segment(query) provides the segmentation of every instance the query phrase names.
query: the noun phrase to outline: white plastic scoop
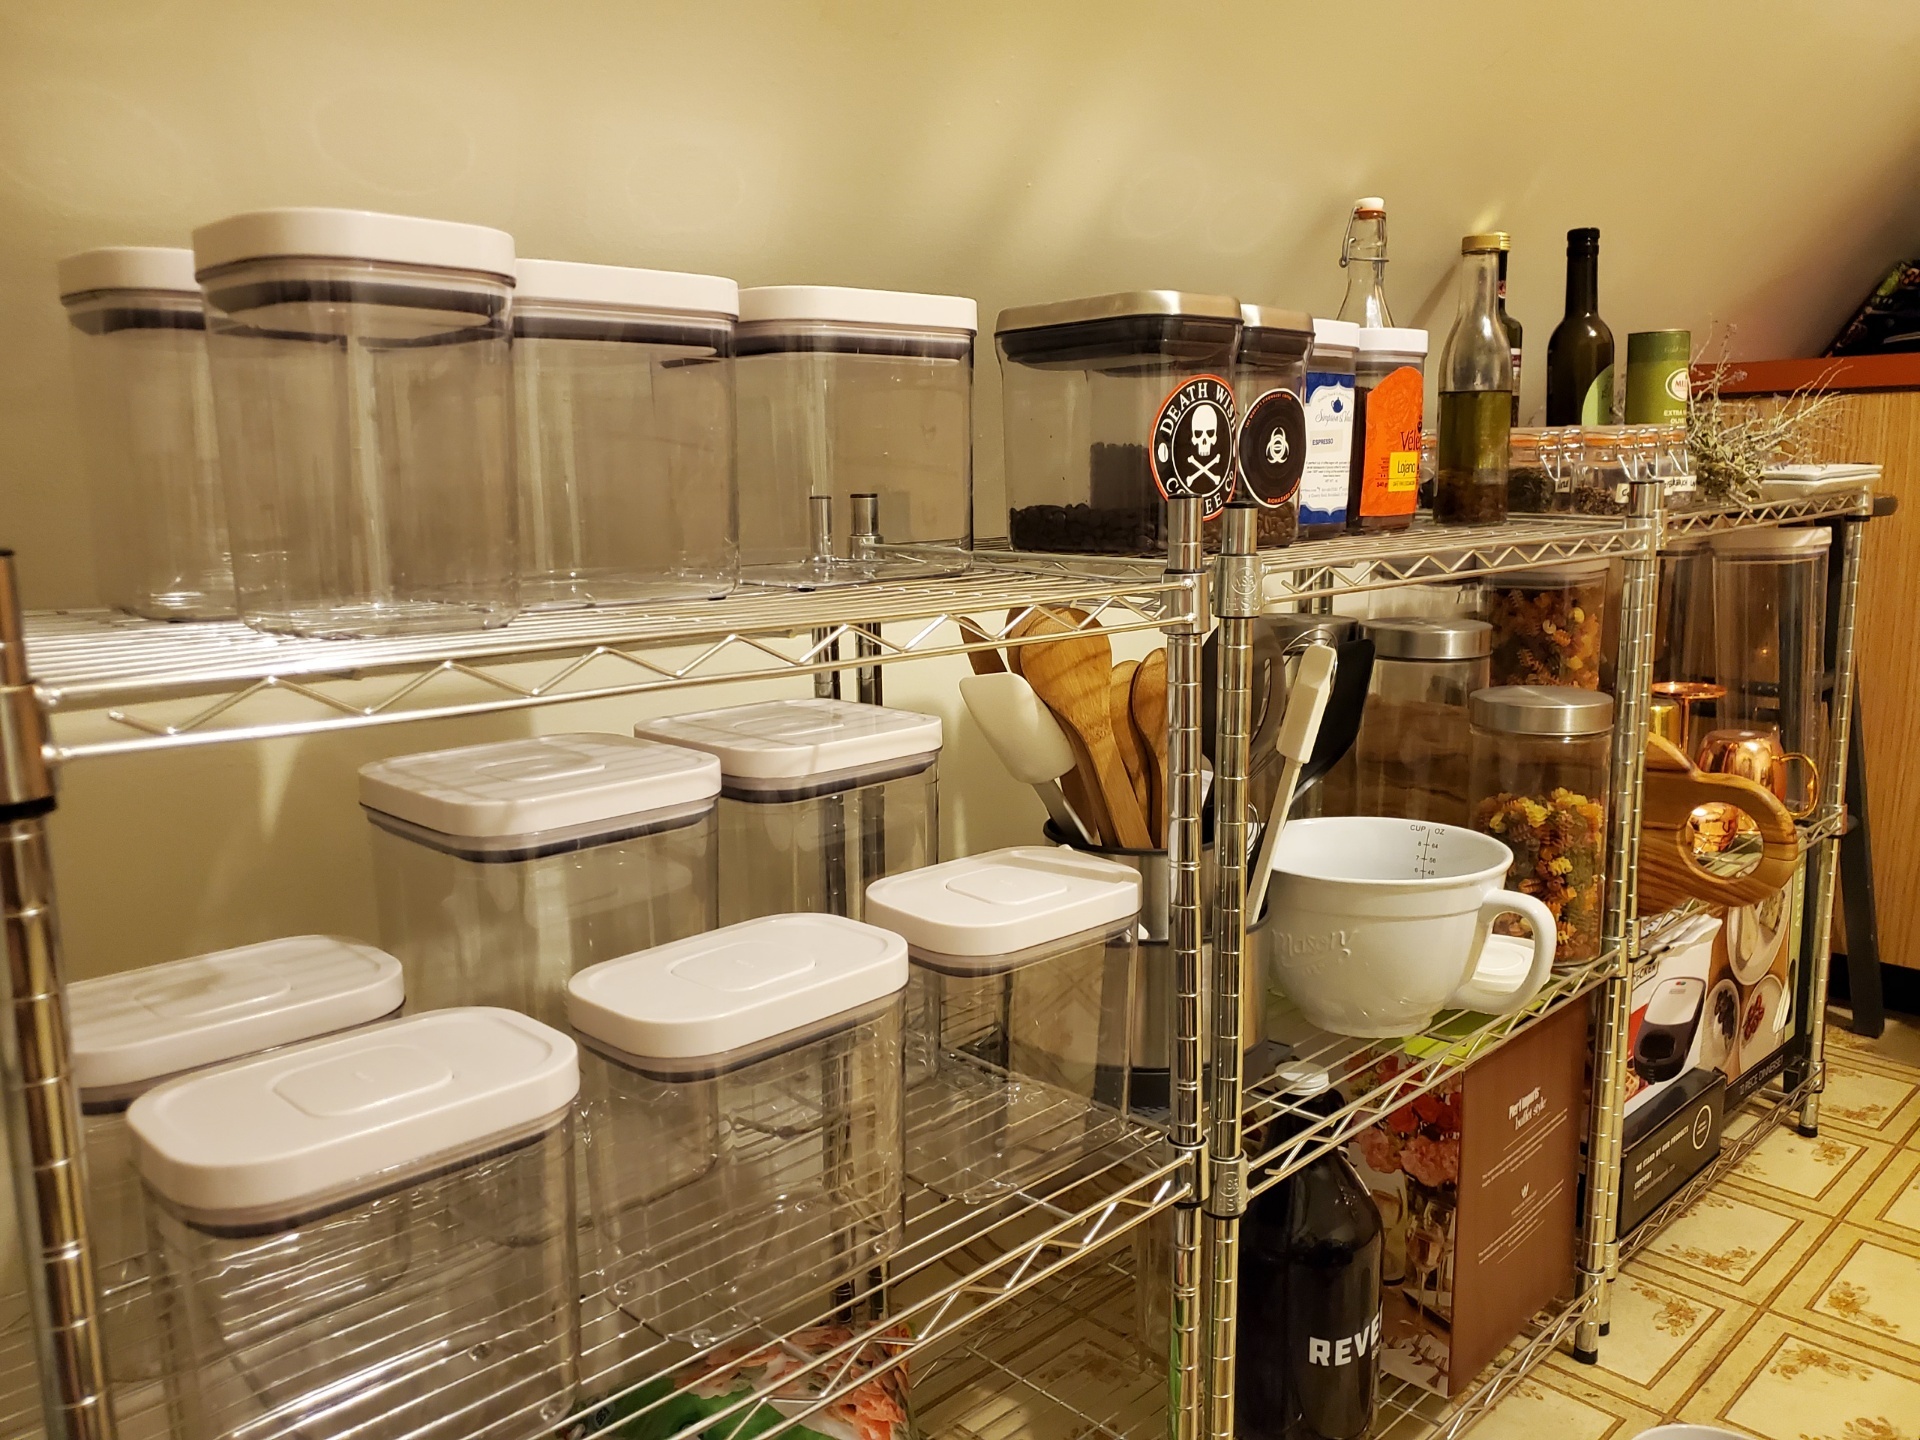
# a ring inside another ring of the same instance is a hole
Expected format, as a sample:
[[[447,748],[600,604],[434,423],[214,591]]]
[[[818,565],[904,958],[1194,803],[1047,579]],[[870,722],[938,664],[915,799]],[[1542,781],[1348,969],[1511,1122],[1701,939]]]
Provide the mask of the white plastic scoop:
[[[1260,916],[1269,884],[1276,844],[1293,801],[1303,765],[1312,753],[1331,690],[1336,658],[1335,647],[1316,642],[1302,652],[1275,745],[1284,763],[1273,807],[1267,819],[1255,864],[1247,879],[1246,914],[1251,922]]]
[[[1090,847],[1100,843],[1067,802],[1058,778],[1075,768],[1074,751],[1056,719],[1022,676],[1007,672],[965,676],[958,684],[965,704],[1012,778],[1033,786],[1059,830],[1078,837]]]

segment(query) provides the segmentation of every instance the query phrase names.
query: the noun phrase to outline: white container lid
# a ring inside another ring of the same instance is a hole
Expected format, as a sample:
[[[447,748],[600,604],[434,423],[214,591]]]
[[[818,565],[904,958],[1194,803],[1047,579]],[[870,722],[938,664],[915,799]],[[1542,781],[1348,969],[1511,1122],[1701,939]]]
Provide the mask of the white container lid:
[[[872,922],[899,932],[915,950],[957,957],[1003,957],[1132,920],[1140,910],[1141,888],[1138,870],[1061,847],[1027,846],[1002,849],[880,878],[867,887],[866,912]]]
[[[472,839],[496,839],[572,829],[712,800],[720,789],[720,765],[710,756],[680,748],[609,734],[569,734],[537,737],[416,754],[370,763],[360,769],[360,800],[367,808],[443,834]]]
[[[521,258],[517,262],[516,302],[552,302],[637,309],[657,313],[681,313],[738,317],[741,295],[736,281],[716,276],[597,264]]]
[[[316,258],[361,260],[481,272],[513,281],[516,271],[513,237],[506,232],[478,225],[352,209],[292,207],[242,213],[196,229],[192,238],[196,272],[203,275],[222,266],[243,261],[272,258]]]
[[[1497,573],[1485,577],[1483,583],[1492,588],[1531,587],[1542,588],[1589,583],[1605,576],[1612,562],[1606,559],[1572,561],[1520,570]]]
[[[183,247],[100,247],[63,258],[57,269],[60,296],[67,297],[94,291],[127,290],[165,291],[198,295],[199,289],[194,272],[194,251]]]
[[[1711,547],[1716,556],[1726,555],[1744,559],[1784,559],[1807,558],[1830,549],[1831,532],[1822,525],[1813,527],[1775,528],[1719,533],[1711,536]]]
[[[720,771],[728,780],[801,781],[858,770],[879,770],[906,760],[937,754],[943,741],[940,717],[848,701],[823,698],[795,698],[669,717],[636,724],[635,734],[717,756]]]
[[[1316,318],[1313,322],[1314,342],[1317,347],[1357,350],[1360,326],[1352,322]]]
[[[590,1039],[636,1058],[681,1061],[719,1057],[858,1009],[899,991],[909,978],[906,944],[898,935],[872,925],[829,914],[785,914],[746,921],[580,970],[568,984],[568,1015],[574,1028]]]
[[[569,1105],[578,1089],[577,1048],[570,1037],[517,1012],[488,1007],[430,1012],[281,1051],[158,1087],[135,1101],[128,1113],[137,1170],[163,1197],[191,1211],[214,1214],[257,1211],[351,1198],[354,1187],[437,1156],[469,1152],[553,1116]]]
[[[374,947],[318,934],[277,939],[72,984],[69,989],[75,1083],[83,1094],[122,1089],[365,1024],[396,1012],[405,999],[400,962]]]
[[[739,291],[741,323],[790,322],[838,323],[895,327],[914,330],[933,329],[975,334],[978,328],[978,307],[974,298],[828,286],[764,286]]]
[[[1428,354],[1430,341],[1429,332],[1425,329],[1401,327],[1358,327],[1356,333],[1356,348],[1361,353]]]

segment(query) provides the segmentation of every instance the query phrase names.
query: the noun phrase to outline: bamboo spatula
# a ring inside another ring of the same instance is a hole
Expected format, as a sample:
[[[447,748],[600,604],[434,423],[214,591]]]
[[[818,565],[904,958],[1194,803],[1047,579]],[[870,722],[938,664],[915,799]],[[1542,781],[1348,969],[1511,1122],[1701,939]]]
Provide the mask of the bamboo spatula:
[[[1021,658],[1021,672],[1056,717],[1072,743],[1090,789],[1103,801],[1112,826],[1102,828],[1106,842],[1128,849],[1154,849],[1147,825],[1114,739],[1111,708],[1112,653],[1109,639],[1097,626],[1083,630],[1084,615],[1064,608],[1057,612],[1036,612],[1026,633],[1058,635],[1046,643],[1029,646]]]

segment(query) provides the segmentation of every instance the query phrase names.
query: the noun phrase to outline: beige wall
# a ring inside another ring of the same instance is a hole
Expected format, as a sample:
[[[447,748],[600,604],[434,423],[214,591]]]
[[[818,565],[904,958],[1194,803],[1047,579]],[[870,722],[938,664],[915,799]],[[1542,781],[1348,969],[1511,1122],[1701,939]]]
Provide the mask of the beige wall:
[[[529,255],[715,270],[752,282],[819,281],[969,293],[989,318],[1005,305],[1149,284],[1219,291],[1332,313],[1343,289],[1335,258],[1346,206],[1362,191],[1389,197],[1398,318],[1445,330],[1459,234],[1495,224],[1515,233],[1512,306],[1531,338],[1527,407],[1538,404],[1545,340],[1559,312],[1563,230],[1587,222],[1603,227],[1602,308],[1616,329],[1734,324],[1738,353],[1784,353],[1819,345],[1893,254],[1920,249],[1920,7],[1907,3],[1447,3],[907,3],[903,0],[503,3],[499,0],[149,0],[80,4],[5,0],[0,28],[0,537],[18,548],[30,602],[79,605],[92,596],[87,518],[52,269],[60,254],[104,243],[183,244],[193,224],[247,207],[301,203],[379,207],[502,225]],[[362,758],[526,727],[625,726],[636,707],[632,706],[77,766],[66,776],[56,835],[74,969],[84,974],[295,928],[368,929],[367,865],[350,775]],[[1025,834],[1038,809],[979,756],[977,736],[950,724],[949,842],[973,846]],[[1002,532],[996,369],[987,346],[979,370],[980,531]],[[896,669],[893,696],[955,716],[951,666]]]

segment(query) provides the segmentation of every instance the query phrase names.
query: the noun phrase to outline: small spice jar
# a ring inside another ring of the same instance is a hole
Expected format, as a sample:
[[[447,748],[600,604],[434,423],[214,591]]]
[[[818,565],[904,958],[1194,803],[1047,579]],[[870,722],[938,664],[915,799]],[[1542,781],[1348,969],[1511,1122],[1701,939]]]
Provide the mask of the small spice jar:
[[[1603,560],[1546,567],[1496,576],[1487,582],[1484,601],[1485,617],[1492,626],[1491,679],[1494,685],[1565,685],[1589,690],[1603,688],[1610,563]]]
[[[1489,685],[1490,625],[1478,619],[1417,617],[1372,619],[1363,626],[1376,652],[1367,699],[1355,745],[1354,814],[1397,816],[1455,825],[1467,824],[1468,700]]]
[[[1306,430],[1308,450],[1298,493],[1300,537],[1317,538],[1345,532],[1352,448],[1355,443],[1355,367],[1360,327],[1350,322],[1314,319],[1315,334],[1306,374]]]
[[[1573,511],[1586,515],[1621,515],[1627,512],[1632,475],[1628,462],[1632,453],[1627,426],[1586,426],[1579,429],[1579,457],[1574,468]]]
[[[1572,509],[1572,460],[1578,456],[1578,431],[1568,427],[1514,429],[1511,435],[1508,492],[1508,509],[1514,513],[1560,513]]]
[[[1507,887],[1542,900],[1558,921],[1556,961],[1583,961],[1599,956],[1605,891],[1605,825],[1613,711],[1610,695],[1560,686],[1496,686],[1476,692],[1469,701],[1471,826],[1504,842],[1514,852]]]

